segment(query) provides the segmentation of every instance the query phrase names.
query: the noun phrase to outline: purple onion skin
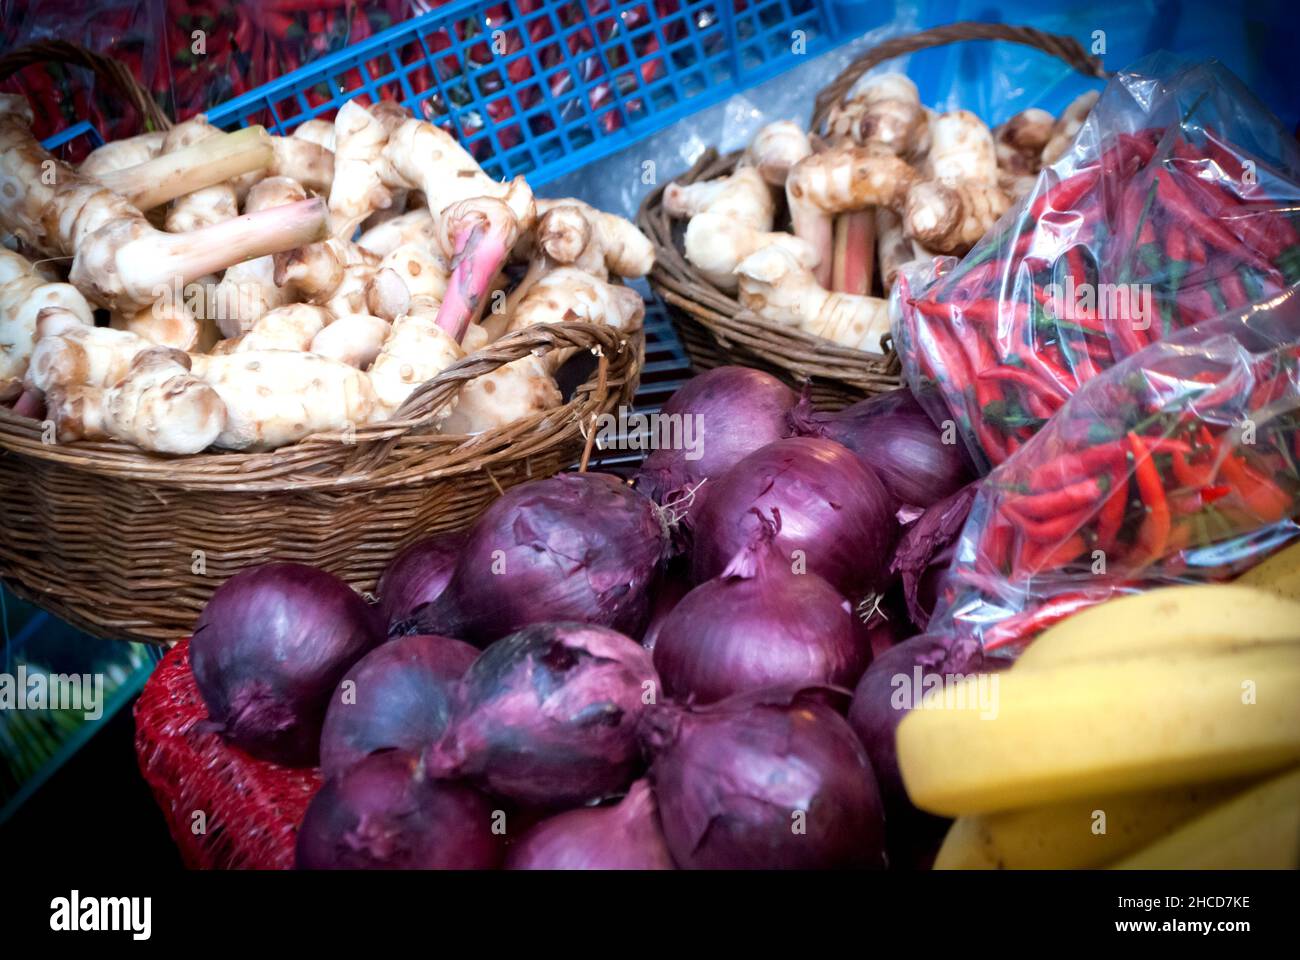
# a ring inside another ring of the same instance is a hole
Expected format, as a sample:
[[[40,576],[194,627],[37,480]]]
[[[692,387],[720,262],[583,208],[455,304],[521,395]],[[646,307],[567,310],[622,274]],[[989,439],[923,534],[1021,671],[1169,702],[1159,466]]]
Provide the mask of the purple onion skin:
[[[464,530],[434,536],[415,542],[398,553],[385,570],[377,585],[380,608],[386,627],[394,621],[408,618],[418,606],[435,600],[442,594],[450,580],[458,556],[463,548],[466,537]]]
[[[972,641],[953,646],[950,638],[937,634],[922,634],[904,641],[884,653],[872,663],[857,685],[847,718],[866,748],[879,781],[887,809],[891,812],[911,808],[898,768],[896,749],[896,729],[930,678],[996,671],[1010,664],[999,658],[985,658]],[[918,670],[921,689],[918,693]]]
[[[663,623],[686,595],[693,589],[686,573],[671,569],[661,570],[653,589],[650,616],[641,641],[643,647],[652,653],[658,640]]]
[[[490,645],[463,675],[448,732],[425,754],[430,768],[438,776],[468,778],[489,792],[531,807],[555,809],[601,799],[623,792],[641,767],[635,728],[648,700],[656,698],[660,686],[648,652],[628,637],[603,627],[576,623],[536,624]]]
[[[654,664],[670,698],[708,704],[739,693],[777,686],[824,684],[852,687],[870,662],[869,641],[856,627],[848,603],[830,584],[815,574],[795,574],[783,557],[768,549],[759,549],[747,564],[733,564],[730,573],[705,582],[689,593],[663,622],[654,652]]]
[[[650,770],[667,845],[677,865],[685,869],[791,869],[878,868],[884,865],[885,829],[880,797],[866,753],[843,718],[820,699],[792,690],[741,695],[706,707],[683,709],[667,705],[653,708],[643,722],[643,739],[654,757]]]
[[[417,755],[395,750],[369,755],[340,776],[328,780],[310,804],[298,833],[295,864],[298,869],[451,869],[470,870],[499,868],[503,860],[504,843],[492,830],[493,807],[484,796],[466,785],[436,781],[427,776]]]
[[[891,562],[891,570],[900,576],[909,617],[918,628],[924,630],[927,626],[937,603],[942,580],[952,562],[960,536],[979,488],[979,483],[972,483],[930,507],[904,531]]]
[[[797,435],[821,437],[843,444],[873,470],[901,507],[924,508],[948,496],[974,478],[959,442],[944,443],[942,433],[906,387],[858,402],[837,412],[814,411],[806,400],[791,413],[791,423]]]
[[[392,633],[426,633],[454,637],[482,646],[537,622],[575,621],[600,625],[634,636],[639,635],[648,615],[651,585],[659,561],[666,552],[666,536],[654,503],[612,475],[592,473],[564,474],[511,488],[489,508],[471,528],[446,590],[433,602],[418,607],[410,619],[393,626]]]
[[[505,865],[510,870],[670,870],[675,868],[663,837],[653,793],[647,780],[637,780],[617,805],[580,808],[556,815],[533,826],[510,848]]]
[[[789,437],[793,432],[788,418],[798,399],[796,393],[772,375],[756,369],[738,366],[721,366],[705,372],[687,382],[662,406],[663,415],[698,416],[698,449],[694,452],[682,449],[659,449],[652,452],[639,470],[635,485],[660,504],[681,495],[686,489],[727,470],[744,457],[772,441]],[[696,510],[707,493],[708,484],[698,490],[689,512]],[[698,453],[696,460],[686,457]]]
[[[384,637],[379,622],[364,600],[345,583],[326,572],[300,564],[276,562],[238,573],[216,590],[198,620],[190,645],[190,661],[195,680],[209,712],[209,721],[224,738],[253,756],[290,766],[312,766],[317,762],[321,730],[330,696],[348,669]]]
[[[773,443],[752,454],[713,481],[713,490],[696,520],[691,573],[698,584],[721,574],[741,549],[757,540],[764,518],[779,516],[780,528],[774,543],[782,555],[793,560],[801,550],[807,571],[819,575],[852,601],[872,591],[883,591],[890,583],[889,562],[899,531],[894,501],[877,477],[843,446],[825,439],[793,438]]]
[[[350,669],[331,698],[321,734],[320,765],[324,777],[335,777],[369,754],[386,749],[402,749],[417,754],[443,734],[449,722],[458,681],[480,653],[477,649],[461,641],[435,636],[413,635],[392,640],[373,649]]]

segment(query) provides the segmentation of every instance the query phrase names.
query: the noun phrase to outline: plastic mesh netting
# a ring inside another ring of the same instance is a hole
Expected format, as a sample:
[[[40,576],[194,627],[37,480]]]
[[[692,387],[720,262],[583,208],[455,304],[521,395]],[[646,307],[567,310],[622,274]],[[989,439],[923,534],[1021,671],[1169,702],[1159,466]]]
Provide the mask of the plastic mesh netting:
[[[154,671],[135,706],[136,750],[140,769],[163,812],[186,867],[194,869],[291,869],[297,828],[310,801],[322,782],[316,769],[290,769],[250,757],[224,743],[217,734],[202,730],[207,713],[190,671],[187,639],[172,649]]]

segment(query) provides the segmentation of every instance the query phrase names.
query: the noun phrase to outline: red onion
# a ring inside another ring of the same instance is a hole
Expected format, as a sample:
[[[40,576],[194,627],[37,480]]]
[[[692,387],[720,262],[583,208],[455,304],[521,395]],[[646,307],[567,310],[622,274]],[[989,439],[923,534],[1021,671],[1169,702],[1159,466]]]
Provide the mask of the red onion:
[[[197,622],[190,646],[190,659],[195,681],[209,711],[211,727],[252,756],[288,765],[314,765],[317,759],[321,729],[329,698],[348,669],[383,637],[378,620],[362,598],[345,583],[326,572],[302,564],[282,563],[259,566],[235,575],[215,591]]]
[[[389,563],[377,585],[380,607],[386,624],[409,617],[416,607],[436,599],[445,589],[451,577],[457,557],[463,548],[466,536],[464,530],[436,535],[414,543],[404,549]]]
[[[662,835],[653,793],[647,780],[637,780],[617,805],[581,808],[556,815],[530,828],[510,850],[505,867],[516,870],[666,870],[675,868]]]
[[[330,700],[321,735],[320,766],[326,778],[337,775],[367,755],[385,749],[399,748],[418,753],[445,733],[450,717],[457,682],[480,653],[476,648],[460,641],[441,637],[416,635],[394,639],[375,648],[350,669]]]
[[[780,531],[774,544],[784,557],[825,579],[851,600],[869,592],[882,592],[889,582],[888,562],[898,535],[894,501],[876,476],[843,446],[822,438],[795,438],[774,442],[745,458],[712,482],[714,488],[697,518],[691,570],[697,584],[721,574],[732,558],[758,535],[761,518],[779,518]]]
[[[654,664],[670,697],[701,703],[713,702],[741,692],[776,686],[827,684],[852,687],[870,661],[870,648],[856,627],[849,603],[827,582],[815,574],[792,573],[789,562],[771,547],[777,528],[768,521],[760,541],[741,551],[720,577],[705,582],[687,595],[663,623],[654,653]]]
[[[420,606],[409,620],[393,625],[393,633],[425,633],[456,637],[482,646],[533,623],[565,620],[608,626],[629,635],[639,635],[649,611],[649,590],[658,562],[666,551],[666,534],[655,504],[611,474],[571,473],[512,487],[473,524],[446,589],[435,601]]]
[[[418,756],[396,750],[369,755],[338,777],[328,780],[309,805],[297,838],[296,867],[302,869],[493,869],[502,865],[503,843],[493,831],[493,808],[486,798],[471,788],[460,784],[440,782],[428,777]]]
[[[678,571],[674,562],[660,571],[652,592],[652,602],[650,616],[641,640],[642,646],[648,651],[653,652],[664,621],[693,587],[685,571]]]
[[[901,388],[859,402],[837,412],[815,412],[807,398],[791,413],[791,421],[795,434],[821,437],[843,444],[873,470],[901,507],[922,509],[948,496],[973,479],[955,430],[949,439],[944,436],[908,389]]]
[[[666,705],[651,708],[642,722],[642,738],[654,757],[650,770],[668,848],[679,867],[726,869],[758,868],[810,869],[883,866],[884,825],[877,785],[864,750],[843,718],[816,696],[800,690],[769,690],[690,709]]]
[[[745,456],[772,441],[791,436],[792,430],[787,418],[798,399],[794,391],[769,374],[749,367],[721,366],[705,372],[691,379],[664,404],[661,415],[692,418],[694,444],[654,450],[647,458],[637,475],[636,486],[661,504],[676,499],[703,480],[724,472]],[[696,512],[708,491],[707,484],[696,491],[688,509]],[[688,513],[684,504],[679,512]],[[684,423],[682,437],[687,437]]]
[[[973,641],[952,645],[951,637],[935,634],[923,634],[911,638],[888,650],[872,663],[857,685],[848,715],[849,722],[867,749],[888,809],[910,806],[899,774],[896,755],[895,732],[902,719],[931,684],[952,676],[999,670],[1010,663],[1000,658],[986,658]]]
[[[648,652],[626,636],[603,627],[573,623],[534,625],[489,646],[464,674],[449,730],[427,753],[430,769],[441,776],[470,778],[490,792],[536,807],[570,806],[618,794],[633,780],[639,765],[635,728],[646,702],[653,702],[659,684]]]
[[[891,570],[900,575],[909,616],[919,629],[925,630],[936,605],[940,582],[951,564],[959,538],[979,487],[979,483],[972,483],[928,508],[915,523],[905,530],[891,562]]]

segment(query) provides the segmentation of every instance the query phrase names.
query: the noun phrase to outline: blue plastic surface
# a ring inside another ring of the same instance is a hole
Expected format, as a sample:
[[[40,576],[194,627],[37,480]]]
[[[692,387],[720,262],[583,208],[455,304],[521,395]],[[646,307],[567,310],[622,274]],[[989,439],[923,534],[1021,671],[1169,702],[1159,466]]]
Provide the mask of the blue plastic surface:
[[[495,178],[522,174],[537,185],[587,165],[702,108],[782,72],[796,62],[854,38],[889,5],[839,0],[609,0],[605,3],[545,0],[535,6],[519,1],[458,0],[314,62],[208,112],[210,122],[227,128],[257,123],[284,135],[306,120],[331,114],[349,98],[393,99],[456,135]],[[329,99],[315,106],[307,98],[312,90],[327,92]]]
[[[1100,54],[1108,70],[1120,70],[1153,51],[1167,50],[1189,61],[1218,59],[1234,73],[1291,128],[1300,120],[1300,59],[1294,56],[1292,41],[1293,8],[1280,0],[1261,0],[1248,4],[1226,4],[1216,0],[1135,0],[1113,4],[1100,0],[1057,0],[1049,5],[1037,0],[931,0],[916,5],[916,25],[928,27],[964,19],[1022,25],[1076,38],[1086,50]],[[1014,44],[977,41],[942,47],[912,55],[906,71],[917,82],[923,103],[970,109],[994,126],[1026,107],[1039,106],[1056,114],[1077,95],[1102,84],[1084,77],[1054,57]]]

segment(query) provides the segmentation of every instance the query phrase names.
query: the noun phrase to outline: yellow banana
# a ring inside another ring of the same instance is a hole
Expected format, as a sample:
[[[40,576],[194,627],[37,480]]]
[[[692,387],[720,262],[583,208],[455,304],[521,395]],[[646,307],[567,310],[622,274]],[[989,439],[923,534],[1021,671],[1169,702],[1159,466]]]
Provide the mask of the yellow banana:
[[[1238,577],[1235,583],[1267,590],[1290,600],[1300,600],[1300,543],[1296,543],[1280,551],[1260,564]]]
[[[1202,815],[1133,856],[1115,865],[1120,869],[1300,869],[1300,767],[1242,793]]]
[[[1088,869],[1104,866],[1141,848],[1242,790],[1241,781],[1187,785],[1135,793],[1074,800],[1032,808],[961,817],[953,823],[934,861],[934,869]]]
[[[1300,604],[1258,588],[1233,584],[1207,584],[1164,588],[1114,599],[1081,612],[1044,631],[1022,654],[1013,669],[1023,670],[1075,660],[1094,660],[1112,656],[1141,655],[1167,649],[1219,647],[1248,640],[1253,642],[1300,641]]]
[[[923,810],[950,816],[1022,808],[1079,798],[1245,776],[1280,768],[1300,759],[1300,644],[1279,643],[1201,651],[1171,651],[1095,661],[1079,661],[981,678],[969,677],[932,692],[904,718],[897,732],[897,754],[903,781],[911,800]],[[983,709],[961,709],[960,703],[979,703],[974,684],[990,683]]]

